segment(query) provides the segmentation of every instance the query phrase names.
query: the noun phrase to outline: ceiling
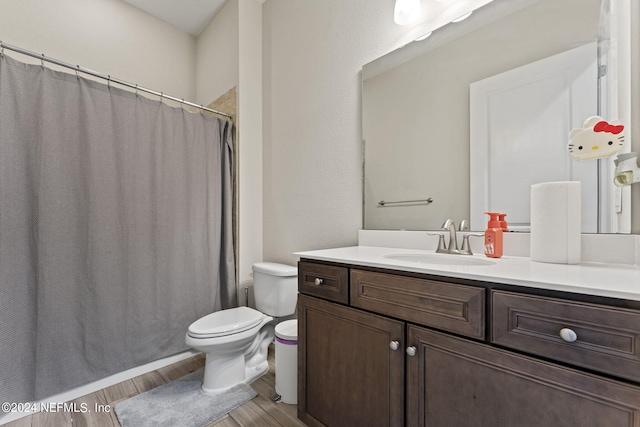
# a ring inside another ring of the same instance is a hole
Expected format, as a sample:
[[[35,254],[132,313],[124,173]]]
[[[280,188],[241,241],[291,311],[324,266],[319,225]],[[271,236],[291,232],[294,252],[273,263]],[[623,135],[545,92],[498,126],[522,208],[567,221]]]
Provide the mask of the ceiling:
[[[161,20],[173,25],[186,32],[194,36],[198,36],[224,4],[227,0],[122,0],[127,3]]]

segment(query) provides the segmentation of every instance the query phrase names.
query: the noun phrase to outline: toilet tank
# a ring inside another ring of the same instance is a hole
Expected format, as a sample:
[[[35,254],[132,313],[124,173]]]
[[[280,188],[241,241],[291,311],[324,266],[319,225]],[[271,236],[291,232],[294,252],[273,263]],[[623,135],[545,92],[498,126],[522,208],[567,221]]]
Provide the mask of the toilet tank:
[[[263,313],[273,316],[278,317],[286,316],[294,314],[296,308],[298,288],[297,277],[297,268],[292,266],[282,264],[266,262],[253,264],[254,293],[256,308]]]

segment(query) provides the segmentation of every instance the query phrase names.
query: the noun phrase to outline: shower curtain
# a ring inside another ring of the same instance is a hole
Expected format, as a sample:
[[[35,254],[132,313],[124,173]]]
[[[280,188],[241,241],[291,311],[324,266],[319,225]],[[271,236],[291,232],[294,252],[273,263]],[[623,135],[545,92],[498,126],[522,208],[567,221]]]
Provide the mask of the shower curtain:
[[[123,370],[185,350],[184,337],[188,324],[207,313],[236,305],[236,296],[232,234],[232,160],[231,123],[210,116],[195,114],[72,74],[58,72],[39,65],[27,65],[4,55],[0,60],[0,402],[25,402],[49,396]]]

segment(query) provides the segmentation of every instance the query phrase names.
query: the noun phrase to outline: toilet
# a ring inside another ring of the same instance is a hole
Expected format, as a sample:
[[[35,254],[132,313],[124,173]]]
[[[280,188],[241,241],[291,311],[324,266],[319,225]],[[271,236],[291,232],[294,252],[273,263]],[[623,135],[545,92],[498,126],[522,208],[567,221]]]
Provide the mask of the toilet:
[[[297,298],[297,267],[281,264],[264,262],[253,264],[254,291],[256,310],[245,306],[218,311],[198,319],[189,326],[184,342],[190,347],[206,354],[206,358],[202,390],[206,393],[216,393],[240,383],[249,384],[263,375],[268,371],[267,357],[269,344],[273,342],[274,336],[275,317],[289,316],[295,313]]]

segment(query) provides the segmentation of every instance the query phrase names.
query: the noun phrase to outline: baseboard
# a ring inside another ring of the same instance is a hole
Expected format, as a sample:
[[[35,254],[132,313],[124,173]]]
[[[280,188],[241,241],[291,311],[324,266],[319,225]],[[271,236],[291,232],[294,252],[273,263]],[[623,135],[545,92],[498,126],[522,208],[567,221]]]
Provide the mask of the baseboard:
[[[158,360],[133,368],[121,372],[99,380],[64,392],[35,402],[31,402],[29,407],[36,408],[50,404],[62,403],[67,402],[127,380],[172,364],[199,354],[199,352],[193,350],[190,350]],[[0,426],[10,422],[33,414],[35,412],[14,412],[0,415]],[[19,402],[9,402],[13,404]]]

